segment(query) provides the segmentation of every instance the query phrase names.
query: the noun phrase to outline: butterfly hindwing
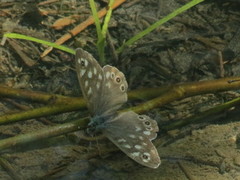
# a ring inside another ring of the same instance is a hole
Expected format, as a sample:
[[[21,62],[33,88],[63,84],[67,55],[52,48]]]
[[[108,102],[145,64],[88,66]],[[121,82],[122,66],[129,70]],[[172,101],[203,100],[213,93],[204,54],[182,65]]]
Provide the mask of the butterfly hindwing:
[[[107,65],[103,67],[104,80],[103,91],[104,103],[102,107],[102,115],[108,115],[114,113],[126,102],[127,102],[127,90],[128,86],[127,82],[123,73],[113,66]]]
[[[157,168],[160,164],[160,159],[157,151],[151,140],[155,139],[157,135],[158,129],[157,122],[149,117],[145,115],[139,115],[132,111],[121,113],[111,120],[105,122],[105,127],[102,131],[104,135],[110,139],[115,145],[131,158],[137,162],[145,166],[152,168]]]

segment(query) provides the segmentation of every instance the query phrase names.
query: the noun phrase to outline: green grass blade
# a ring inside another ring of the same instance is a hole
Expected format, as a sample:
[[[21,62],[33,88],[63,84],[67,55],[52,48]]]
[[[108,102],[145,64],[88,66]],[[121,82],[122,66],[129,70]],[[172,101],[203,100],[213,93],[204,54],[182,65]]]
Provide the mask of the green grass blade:
[[[94,19],[97,32],[98,39],[97,43],[97,47],[98,53],[100,60],[100,61],[102,65],[105,61],[104,49],[105,45],[105,40],[103,36],[100,22],[94,0],[89,0],[89,3],[91,8],[92,14]]]
[[[185,11],[194,6],[204,1],[205,0],[192,0],[192,1],[183,6],[166,16],[150,26],[148,28],[141,32],[136,35],[127,41],[120,47],[116,50],[117,53],[121,53],[125,47],[127,47],[131,45],[144,36],[148,34],[159,26],[163,24],[171,19]]]
[[[94,0],[89,0],[89,2],[91,9],[95,24],[97,32],[98,38],[98,39],[102,38],[101,27],[100,23],[100,19],[99,19],[97,10],[95,4]]]
[[[112,10],[112,6],[114,2],[114,0],[110,0],[108,7],[108,9],[107,13],[105,17],[104,23],[102,29],[102,34],[104,38],[105,40],[106,38],[106,34],[108,29],[108,25],[111,18]]]
[[[98,39],[97,46],[99,54],[100,61],[103,65],[104,64],[106,63],[105,54],[105,48],[106,40],[106,36],[108,29],[108,25],[111,17],[112,11],[112,6],[114,2],[114,0],[110,0],[109,4],[108,5],[108,10],[104,20],[104,23],[103,24],[101,33],[102,35],[101,39]]]
[[[61,45],[58,45],[58,44],[46,41],[32,37],[20,34],[14,33],[7,33],[3,35],[5,36],[4,37],[16,39],[21,39],[35,42],[45,45],[56,48],[57,49],[64,51],[71,54],[75,54],[75,50],[71,49]]]

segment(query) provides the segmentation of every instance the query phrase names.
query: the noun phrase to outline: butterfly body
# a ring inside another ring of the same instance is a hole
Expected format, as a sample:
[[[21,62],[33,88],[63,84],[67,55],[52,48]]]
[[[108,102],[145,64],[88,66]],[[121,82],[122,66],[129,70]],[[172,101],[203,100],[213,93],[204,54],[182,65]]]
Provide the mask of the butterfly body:
[[[127,100],[127,91],[128,85],[123,73],[114,67],[107,65],[102,68],[94,58],[92,55],[78,47],[76,51],[76,68],[79,81],[84,98],[85,98],[92,117],[88,126],[87,132],[92,135],[101,132],[120,149],[131,158],[140,164],[152,168],[157,168],[161,162],[157,150],[151,141],[157,137],[158,126],[156,121],[145,115],[140,115],[132,111],[117,113],[117,111]]]
[[[105,126],[107,126],[106,122],[108,122],[106,121],[112,117],[110,116],[95,116],[91,118],[90,117],[90,121],[88,125],[87,132],[89,135],[93,136],[99,133],[100,131],[101,133],[103,129],[108,128]]]

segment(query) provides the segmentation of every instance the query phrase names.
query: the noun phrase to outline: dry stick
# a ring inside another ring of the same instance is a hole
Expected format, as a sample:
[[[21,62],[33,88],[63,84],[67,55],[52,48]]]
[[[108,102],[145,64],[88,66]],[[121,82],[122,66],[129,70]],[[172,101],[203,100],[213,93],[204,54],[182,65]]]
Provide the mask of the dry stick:
[[[21,58],[24,63],[29,67],[30,67],[34,66],[37,62],[33,60],[22,50],[25,48],[15,42],[15,40],[9,39],[7,39],[7,40],[10,45],[16,52]]]
[[[68,40],[82,31],[87,27],[90,25],[92,25],[94,23],[94,19],[93,16],[90,16],[89,18],[77,26],[68,33],[64,35],[56,41],[54,42],[59,45],[62,44]],[[115,0],[114,5],[113,3],[112,9],[114,9],[116,8],[126,1],[127,0]],[[98,17],[101,18],[106,14],[108,10],[107,8],[102,8],[98,13]],[[51,47],[50,47],[44,51],[41,56],[42,57],[46,56],[49,52],[51,52],[53,48]]]
[[[66,104],[58,105],[60,104],[54,105],[50,105],[42,107],[24,111],[22,112],[12,114],[8,114],[0,116],[0,124],[14,123],[15,122],[26,120],[34,118],[38,118],[46,116],[53,115],[66,112],[70,112],[75,110],[79,110],[81,108],[77,106],[79,105],[79,103],[75,104],[76,103],[68,103],[70,104]]]
[[[173,86],[169,91],[157,98],[151,100],[146,103],[137,106],[130,109],[138,113],[148,112],[147,111],[156,107],[161,107],[161,106],[170,102],[188,97],[201,94],[212,93],[230,90],[239,89],[240,89],[240,82],[235,80],[240,80],[240,77],[230,77],[226,78],[223,78],[215,80],[197,82],[181,84]]]
[[[83,99],[84,98],[69,97],[60,95],[50,94],[42,92],[39,92],[21,89],[16,89],[5,86],[0,85],[0,97],[8,98],[12,98],[23,99],[38,102],[50,104],[68,104],[69,102],[73,103],[72,102],[76,103],[78,102],[80,107],[83,106],[85,107],[85,103]]]
[[[192,172],[187,169],[189,168],[186,168],[182,162],[178,161],[178,164],[180,168],[183,172],[187,178],[189,180],[195,180],[195,177],[191,175],[191,173],[189,172]]]
[[[236,106],[240,104],[240,98],[236,98],[223,104],[218,105],[195,116],[190,117],[185,119],[174,121],[168,124],[162,125],[162,127],[160,127],[160,131],[166,131],[174,129],[185,126],[186,125],[192,123],[196,123],[201,122],[205,119],[208,123],[216,118],[212,116],[220,113],[231,108],[232,107]]]
[[[24,134],[1,140],[0,141],[0,150],[2,150],[8,148],[15,147],[15,146],[24,144],[47,138],[57,136],[75,131],[83,129],[83,127],[86,127],[89,120],[87,119],[89,118],[85,118],[83,119],[74,121],[70,123],[61,124],[61,125],[52,126],[48,128],[46,128],[30,133]]]
[[[195,95],[201,93],[217,92],[218,91],[229,90],[229,86],[230,88],[235,89],[240,87],[239,81],[232,82],[233,78],[223,78],[225,79],[217,80],[213,81],[199,82],[199,86],[195,83],[191,83],[183,85],[179,85],[171,91],[167,93],[166,99],[165,95],[143,104],[138,107],[132,108],[136,112],[140,113],[148,110],[163,103],[157,103],[160,102],[167,102],[174,99],[168,97],[174,96],[174,98],[180,98],[187,97],[191,95]],[[57,136],[63,134],[82,129],[86,127],[89,121],[88,117],[83,119],[64,124],[55,126],[35,132],[23,135],[21,135],[6,139],[0,141],[0,150],[7,148],[26,143],[32,142],[40,139]],[[237,102],[233,100],[230,104],[229,102],[226,107],[229,107],[229,105],[235,105],[240,102],[240,97]],[[161,129],[165,129],[162,126]],[[218,89],[215,88],[218,87]]]
[[[25,105],[17,103],[15,100],[7,98],[3,98],[4,101],[9,103],[13,105],[19,109],[19,110],[26,111],[32,109],[30,106]],[[48,125],[56,125],[56,123],[51,122],[51,121],[43,117],[39,117],[38,120],[42,122],[43,124]]]
[[[83,98],[73,97],[44,93],[45,92],[39,92],[21,89],[16,89],[0,85],[0,97],[9,98],[13,98],[22,99],[39,102],[49,104],[49,103],[54,104],[67,104],[69,103],[80,104],[77,106],[82,107],[87,107]],[[158,88],[147,88],[135,90],[128,92],[128,98],[131,99],[150,99],[158,96],[166,92],[170,89],[172,88],[172,84],[171,86],[166,86]]]
[[[238,81],[240,77],[233,78],[224,78],[216,80],[197,82],[182,84],[167,87],[168,91],[164,94],[159,97],[146,102],[130,109],[138,113],[143,113],[155,108],[171,102],[175,100],[181,99],[187,97],[201,94],[218,92],[223,91],[236,89],[240,89],[240,81]],[[84,101],[80,102],[72,97],[72,101],[66,101],[67,98],[63,98],[63,101],[57,100],[55,101],[60,103],[54,104],[39,108],[27,111],[9,115],[0,116],[0,123],[4,123],[13,122],[34,118],[46,116],[60,113],[73,111],[78,110],[85,107]],[[145,98],[152,93],[156,95],[158,88],[152,90],[154,91],[145,92]],[[141,96],[141,91],[136,91],[136,93],[130,93],[130,97]],[[65,102],[61,104],[60,102]]]
[[[17,173],[16,171],[6,159],[2,157],[0,157],[0,166],[4,168],[9,175],[14,180],[21,180],[23,179],[19,176],[19,172]]]
[[[58,0],[49,0],[42,2],[38,3],[38,6],[51,4],[52,3],[60,1]]]
[[[219,64],[220,68],[220,77],[224,77],[225,75],[224,64],[223,60],[224,62],[223,58],[222,53],[221,51],[218,51]]]
[[[43,139],[51,137],[57,136],[75,131],[84,129],[86,128],[89,121],[88,117],[83,119],[72,121],[72,122],[54,126],[30,133],[26,134],[20,135],[2,140],[0,140],[0,150],[1,150],[19,145],[21,145]],[[229,108],[238,104],[240,104],[240,98],[233,100],[224,104],[225,105],[220,105],[211,109],[211,110],[206,111],[206,114],[209,115],[211,111],[212,112],[217,113],[224,110]],[[160,127],[160,131],[165,130],[173,129],[174,128],[179,127],[179,123],[178,122],[174,122],[169,125]],[[181,121],[180,127],[181,126],[187,123],[190,123],[190,117],[188,122]],[[203,113],[205,117],[206,116],[204,111]],[[146,105],[149,103],[145,103]]]
[[[51,115],[78,110],[80,110],[86,108],[86,104],[83,98],[76,98],[63,96],[59,95],[55,95],[38,92],[35,92],[27,90],[9,88],[9,87],[0,86],[0,97],[16,98],[40,102],[49,104],[46,106],[42,107],[24,111],[18,113],[12,114],[8,114],[0,116],[0,124],[12,123],[14,122],[21,121],[34,118],[38,118]],[[165,87],[163,88],[147,89],[137,90],[129,92],[129,97],[133,99],[149,99],[157,96],[161,93],[165,92],[171,87]]]

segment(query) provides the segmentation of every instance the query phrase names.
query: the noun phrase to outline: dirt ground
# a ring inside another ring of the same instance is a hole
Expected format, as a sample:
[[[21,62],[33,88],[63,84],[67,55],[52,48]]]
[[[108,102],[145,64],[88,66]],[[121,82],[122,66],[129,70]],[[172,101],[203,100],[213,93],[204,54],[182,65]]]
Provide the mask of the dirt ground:
[[[88,179],[92,180],[145,179],[177,179],[240,180],[240,136],[239,105],[217,115],[203,119],[201,123],[189,125],[166,132],[160,131],[157,139],[153,141],[159,153],[162,163],[157,169],[152,169],[141,166],[129,158],[106,139],[91,142],[78,138],[79,134],[73,133],[67,135],[8,149],[1,150],[0,161],[0,180],[17,179]],[[189,1],[163,0],[159,1],[151,0],[145,1],[136,0],[127,1],[114,10],[110,24],[106,51],[107,63],[115,66],[125,74],[130,90],[148,87],[156,87],[183,82],[194,82],[232,76],[240,76],[240,0],[222,1],[206,1],[192,8],[159,27],[155,30],[124,51],[118,58],[115,57],[113,47],[118,48],[122,43],[160,19],[188,2]],[[0,84],[14,88],[71,96],[81,96],[74,65],[74,56],[70,55],[59,50],[54,50],[44,58],[40,58],[41,53],[47,48],[36,43],[20,40],[7,40],[5,44],[0,47]],[[20,2],[12,0],[0,1],[0,20],[1,38],[5,32],[20,33],[53,42],[67,33],[91,14],[88,1],[54,1],[48,4],[38,4],[45,1],[30,1]],[[150,111],[148,115],[157,120],[160,129],[163,124],[191,117],[202,113],[206,110],[240,96],[240,92],[238,90],[200,95],[173,102],[157,109]],[[77,118],[81,112],[72,112],[15,123],[0,125],[0,140],[50,127],[54,123],[63,123]],[[95,26],[91,25],[73,38],[69,39],[64,45],[74,49],[81,47],[91,53],[97,58],[96,44],[97,40]],[[34,108],[43,106],[39,103],[13,99],[7,99],[0,94],[0,115],[15,113],[20,111],[23,107]],[[69,16],[73,17],[74,23],[61,29],[57,30],[52,26],[56,20]],[[106,6],[106,0],[97,0],[98,10]],[[130,106],[136,105],[140,102],[128,102]]]

